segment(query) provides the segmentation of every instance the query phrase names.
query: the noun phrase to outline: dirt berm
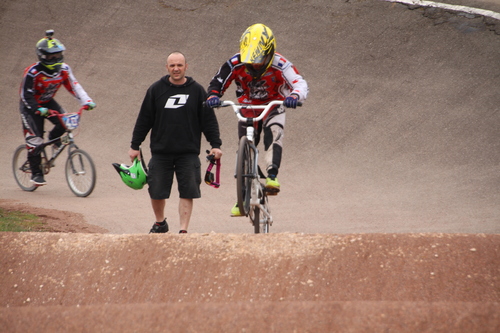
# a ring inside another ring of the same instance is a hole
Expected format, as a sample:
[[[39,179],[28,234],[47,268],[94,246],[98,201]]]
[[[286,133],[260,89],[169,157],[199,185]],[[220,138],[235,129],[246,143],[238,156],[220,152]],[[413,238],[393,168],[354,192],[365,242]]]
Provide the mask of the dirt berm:
[[[149,332],[162,331],[185,332],[497,332],[500,327],[499,250],[500,235],[432,234],[384,234],[324,235],[304,234],[254,235],[203,234],[191,235],[123,235],[48,233],[0,234],[1,257],[0,327],[9,332]]]

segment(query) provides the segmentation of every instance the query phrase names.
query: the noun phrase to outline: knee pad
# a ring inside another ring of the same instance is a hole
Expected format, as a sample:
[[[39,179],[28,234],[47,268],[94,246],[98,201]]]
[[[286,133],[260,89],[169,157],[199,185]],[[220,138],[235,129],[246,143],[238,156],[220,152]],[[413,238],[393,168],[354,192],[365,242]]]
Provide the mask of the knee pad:
[[[26,144],[28,151],[29,154],[33,154],[35,150],[35,149],[43,143],[43,139],[41,137],[35,136],[28,136],[25,141],[26,141]]]
[[[270,147],[273,143],[277,145],[282,146],[282,140],[284,136],[284,131],[282,126],[278,124],[271,124],[271,125],[264,128],[264,142],[266,150]]]

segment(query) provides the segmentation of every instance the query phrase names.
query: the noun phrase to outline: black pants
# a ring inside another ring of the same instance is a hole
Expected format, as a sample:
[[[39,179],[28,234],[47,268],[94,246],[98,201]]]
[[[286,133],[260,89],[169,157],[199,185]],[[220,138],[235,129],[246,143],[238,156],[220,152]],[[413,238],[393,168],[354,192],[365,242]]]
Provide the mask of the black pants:
[[[40,151],[36,148],[43,143],[45,130],[44,131],[45,118],[55,125],[49,133],[49,140],[59,137],[64,134],[65,130],[58,117],[54,117],[46,118],[35,113],[37,110],[33,110],[26,108],[24,104],[21,101],[20,106],[21,117],[22,119],[23,132],[28,150],[28,159],[31,169],[33,175],[41,174],[40,164],[41,162],[41,158]],[[57,111],[60,113],[66,113],[64,109],[54,100],[52,100],[40,106]]]

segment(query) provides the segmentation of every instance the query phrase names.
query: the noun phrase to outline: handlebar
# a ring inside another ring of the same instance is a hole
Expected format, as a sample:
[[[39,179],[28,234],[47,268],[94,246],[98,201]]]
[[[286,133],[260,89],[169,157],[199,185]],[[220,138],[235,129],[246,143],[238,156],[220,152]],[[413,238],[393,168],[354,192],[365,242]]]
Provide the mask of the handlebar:
[[[88,110],[88,107],[86,106],[82,106],[77,112],[67,113],[61,113],[56,110],[50,109],[48,109],[49,115],[46,117],[55,117],[53,116],[61,117],[65,115],[75,114],[82,115],[80,114],[84,111],[82,110]],[[40,113],[41,112],[37,111],[34,113],[39,115]]]
[[[221,107],[226,107],[231,106],[237,117],[241,121],[247,121],[250,119],[254,122],[259,122],[272,110],[274,106],[283,104],[283,101],[277,100],[272,101],[267,104],[257,105],[247,105],[237,104],[231,101],[221,101]],[[249,118],[245,117],[241,115],[241,109],[259,110],[263,110],[260,115],[254,118]],[[301,101],[296,105],[302,106]]]
[[[54,110],[49,110],[50,115],[48,116],[56,116],[61,117],[65,115],[74,114],[78,114],[80,116],[82,114],[83,110],[88,110],[88,107],[86,106],[82,106],[77,112],[73,112],[62,114]]]
[[[46,117],[58,117],[61,123],[67,131],[71,131],[76,129],[79,125],[81,115],[83,111],[88,109],[87,106],[82,106],[77,112],[67,113],[59,113],[57,110],[49,109],[49,115]]]

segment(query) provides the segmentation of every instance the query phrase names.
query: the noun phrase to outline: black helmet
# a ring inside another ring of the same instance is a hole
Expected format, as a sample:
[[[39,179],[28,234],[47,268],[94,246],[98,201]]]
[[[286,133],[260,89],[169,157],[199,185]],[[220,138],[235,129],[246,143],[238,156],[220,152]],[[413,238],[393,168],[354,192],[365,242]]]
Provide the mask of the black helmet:
[[[64,59],[63,56],[63,51],[65,51],[64,45],[58,40],[52,37],[54,33],[54,30],[46,30],[46,37],[40,40],[36,45],[36,50],[39,61],[46,67],[51,70],[55,71],[59,71],[62,65]]]

